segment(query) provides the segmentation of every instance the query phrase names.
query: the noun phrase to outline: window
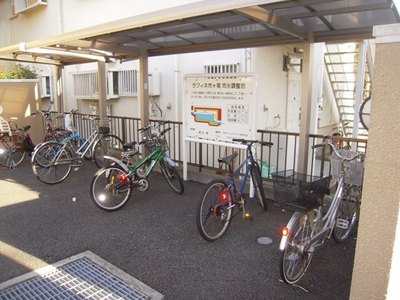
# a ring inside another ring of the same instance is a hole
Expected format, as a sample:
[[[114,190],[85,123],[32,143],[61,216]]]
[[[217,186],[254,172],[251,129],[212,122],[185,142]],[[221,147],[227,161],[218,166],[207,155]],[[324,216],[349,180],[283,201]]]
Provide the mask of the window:
[[[73,74],[74,94],[75,97],[80,98],[98,98],[98,77],[97,72],[86,72],[88,73]]]
[[[50,97],[51,95],[51,85],[50,76],[45,76],[41,77],[42,95],[42,97]]]
[[[13,2],[14,10],[14,14],[22,13],[32,9],[47,5],[47,0],[14,0]]]
[[[109,77],[108,94],[114,96],[133,96],[137,95],[137,70],[120,70],[118,71],[111,71]]]
[[[204,68],[205,73],[217,74],[222,73],[236,73],[240,72],[239,65],[239,63],[234,63],[236,64],[231,64],[213,65],[205,65]]]
[[[111,71],[108,73],[107,88],[107,97],[129,96],[133,96],[137,95],[137,70],[122,70],[120,71]],[[74,97],[86,99],[98,98],[98,72],[86,72],[84,73],[73,74],[74,93]]]

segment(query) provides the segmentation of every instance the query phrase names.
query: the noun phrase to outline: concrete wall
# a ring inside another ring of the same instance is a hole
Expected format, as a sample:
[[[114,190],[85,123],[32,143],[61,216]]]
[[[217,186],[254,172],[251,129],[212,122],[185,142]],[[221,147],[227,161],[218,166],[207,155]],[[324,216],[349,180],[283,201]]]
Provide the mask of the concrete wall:
[[[29,132],[34,143],[36,144],[42,141],[43,135],[43,125],[42,118],[32,118],[30,114],[39,110],[41,110],[41,103],[39,93],[39,85],[38,80],[0,80],[0,103],[3,111],[0,115],[7,121],[9,121],[16,118],[15,122],[17,123],[19,127],[30,125],[32,126]]]
[[[372,95],[371,123],[369,132],[368,153],[366,164],[361,212],[358,234],[351,292],[351,299],[399,299],[400,291],[399,280],[400,276],[399,260],[400,254],[397,245],[397,252],[394,251],[394,245],[399,243],[399,232],[396,239],[396,228],[398,231],[400,193],[399,176],[400,163],[399,156],[399,144],[398,137],[400,133],[399,121],[400,111],[400,90],[398,82],[400,75],[400,26],[397,26],[397,43],[385,43],[377,44],[374,71],[374,87]],[[388,290],[389,279],[392,283]]]

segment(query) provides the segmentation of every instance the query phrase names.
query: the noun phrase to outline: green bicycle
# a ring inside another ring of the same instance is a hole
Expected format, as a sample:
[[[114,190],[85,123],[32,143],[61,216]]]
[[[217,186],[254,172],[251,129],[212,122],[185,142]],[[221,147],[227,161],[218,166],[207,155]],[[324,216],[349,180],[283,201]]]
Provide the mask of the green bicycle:
[[[147,179],[157,163],[171,190],[181,195],[184,191],[183,181],[174,163],[167,155],[165,146],[165,133],[172,128],[166,128],[158,134],[152,135],[148,138],[140,142],[138,145],[145,144],[146,148],[151,150],[151,153],[132,166],[130,166],[118,159],[113,157],[105,156],[105,158],[111,161],[111,165],[104,167],[97,171],[91,183],[90,189],[91,197],[97,207],[109,211],[117,210],[123,207],[131,197],[133,187],[145,192],[149,187],[149,182]]]

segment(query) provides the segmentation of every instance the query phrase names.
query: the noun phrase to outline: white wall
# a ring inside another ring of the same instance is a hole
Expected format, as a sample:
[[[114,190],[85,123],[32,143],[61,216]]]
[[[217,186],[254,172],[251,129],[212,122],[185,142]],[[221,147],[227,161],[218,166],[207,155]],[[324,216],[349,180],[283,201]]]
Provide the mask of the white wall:
[[[12,0],[0,0],[0,20],[9,20],[9,22],[0,22],[0,31],[2,34],[0,41],[0,47],[3,47],[20,43],[43,39],[65,33],[101,24],[147,13],[168,8],[196,2],[201,2],[201,0],[176,0],[172,1],[156,0],[149,1],[143,0],[78,0],[53,0],[47,1],[47,5],[37,7],[14,16],[12,12]]]

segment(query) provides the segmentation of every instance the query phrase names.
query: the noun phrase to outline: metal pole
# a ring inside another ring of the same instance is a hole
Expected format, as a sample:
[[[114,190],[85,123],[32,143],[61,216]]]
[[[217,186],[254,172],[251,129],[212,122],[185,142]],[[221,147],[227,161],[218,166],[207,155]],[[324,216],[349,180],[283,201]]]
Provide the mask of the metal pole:
[[[106,88],[107,84],[106,80],[106,65],[104,61],[98,61],[98,73],[99,105],[99,113],[100,117],[99,124],[99,132],[101,133],[108,132],[109,130],[109,123],[107,117],[107,111]]]

